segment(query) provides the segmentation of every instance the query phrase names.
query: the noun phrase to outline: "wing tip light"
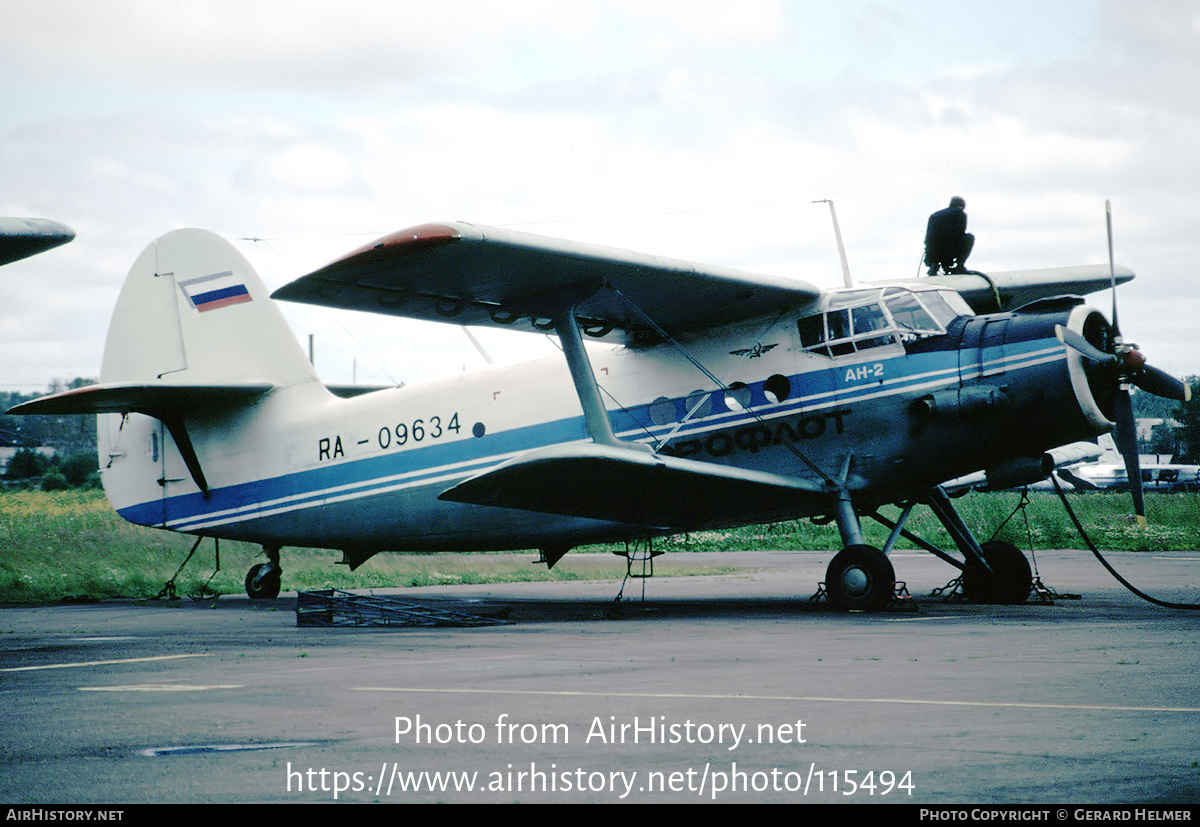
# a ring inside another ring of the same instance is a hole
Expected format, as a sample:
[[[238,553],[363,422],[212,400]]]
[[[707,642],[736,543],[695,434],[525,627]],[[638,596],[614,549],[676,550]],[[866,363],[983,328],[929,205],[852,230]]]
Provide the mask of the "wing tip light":
[[[391,233],[353,250],[314,272],[317,273],[352,263],[357,264],[368,263],[377,258],[393,258],[397,255],[411,254],[437,248],[462,239],[465,234],[466,225],[450,222],[421,224]]]

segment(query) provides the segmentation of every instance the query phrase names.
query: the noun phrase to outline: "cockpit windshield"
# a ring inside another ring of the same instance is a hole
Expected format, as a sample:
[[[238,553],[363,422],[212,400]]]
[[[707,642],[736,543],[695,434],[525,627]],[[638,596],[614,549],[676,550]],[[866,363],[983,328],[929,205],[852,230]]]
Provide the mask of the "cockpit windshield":
[[[944,334],[950,322],[959,315],[969,315],[971,310],[956,292],[943,290],[913,290],[909,288],[891,286],[882,288],[839,291],[830,295],[822,312],[799,318],[798,323],[802,349],[828,356],[836,356],[888,345],[899,345],[922,338]]]

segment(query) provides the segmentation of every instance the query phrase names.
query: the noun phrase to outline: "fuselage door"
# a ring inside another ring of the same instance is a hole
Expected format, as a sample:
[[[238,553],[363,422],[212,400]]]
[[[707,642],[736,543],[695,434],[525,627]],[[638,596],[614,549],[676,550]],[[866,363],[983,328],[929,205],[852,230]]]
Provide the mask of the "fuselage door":
[[[156,426],[151,434],[151,449],[152,459],[156,459],[159,471],[158,482],[161,489],[162,519],[160,525],[166,526],[173,517],[171,504],[173,498],[189,492],[194,486],[185,462],[169,431],[163,422],[155,420]]]

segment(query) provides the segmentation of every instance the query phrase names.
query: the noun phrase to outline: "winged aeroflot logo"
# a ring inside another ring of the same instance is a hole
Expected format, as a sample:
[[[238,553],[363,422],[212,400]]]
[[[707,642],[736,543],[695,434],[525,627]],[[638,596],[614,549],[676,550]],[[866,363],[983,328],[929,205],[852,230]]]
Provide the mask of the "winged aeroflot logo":
[[[758,358],[771,350],[777,346],[776,344],[763,345],[757,342],[753,348],[738,349],[730,352],[730,355],[744,355],[750,359]]]

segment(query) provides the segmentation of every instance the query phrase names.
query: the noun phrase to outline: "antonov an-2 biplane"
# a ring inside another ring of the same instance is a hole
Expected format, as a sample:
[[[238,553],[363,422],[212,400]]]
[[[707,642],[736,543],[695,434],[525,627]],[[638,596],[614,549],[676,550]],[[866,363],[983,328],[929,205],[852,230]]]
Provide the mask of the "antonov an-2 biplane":
[[[1132,422],[1126,382],[1177,399],[1187,394],[1184,384],[1148,366],[1101,315],[1076,296],[1134,278],[1131,271],[1110,265],[924,278],[829,291],[793,280],[462,223],[433,223],[387,235],[269,294],[247,261],[228,242],[204,230],[175,230],[152,243],[134,264],[117,301],[104,352],[100,383],[26,403],[15,413],[101,413],[99,454],[104,488],[119,514],[135,523],[196,535],[261,543],[268,558],[246,576],[250,597],[277,596],[280,586],[279,551],[284,546],[341,548],[353,568],[379,552],[539,549],[549,566],[579,545],[806,517],[836,521],[844,548],[831,560],[825,581],[829,599],[841,609],[879,609],[891,599],[895,577],[888,555],[914,503],[932,507],[957,545],[961,558],[914,539],[963,571],[965,593],[979,602],[1024,602],[1030,588],[1030,565],[1011,543],[976,541],[939,484],[982,469],[994,486],[1043,479],[1057,461],[1053,449]],[[434,321],[557,333],[563,356],[349,396],[335,395],[314,372],[273,298]],[[894,527],[885,549],[865,545],[859,516],[870,516]],[[881,505],[902,506],[895,522],[878,514]],[[609,346],[584,348],[585,336]]]

